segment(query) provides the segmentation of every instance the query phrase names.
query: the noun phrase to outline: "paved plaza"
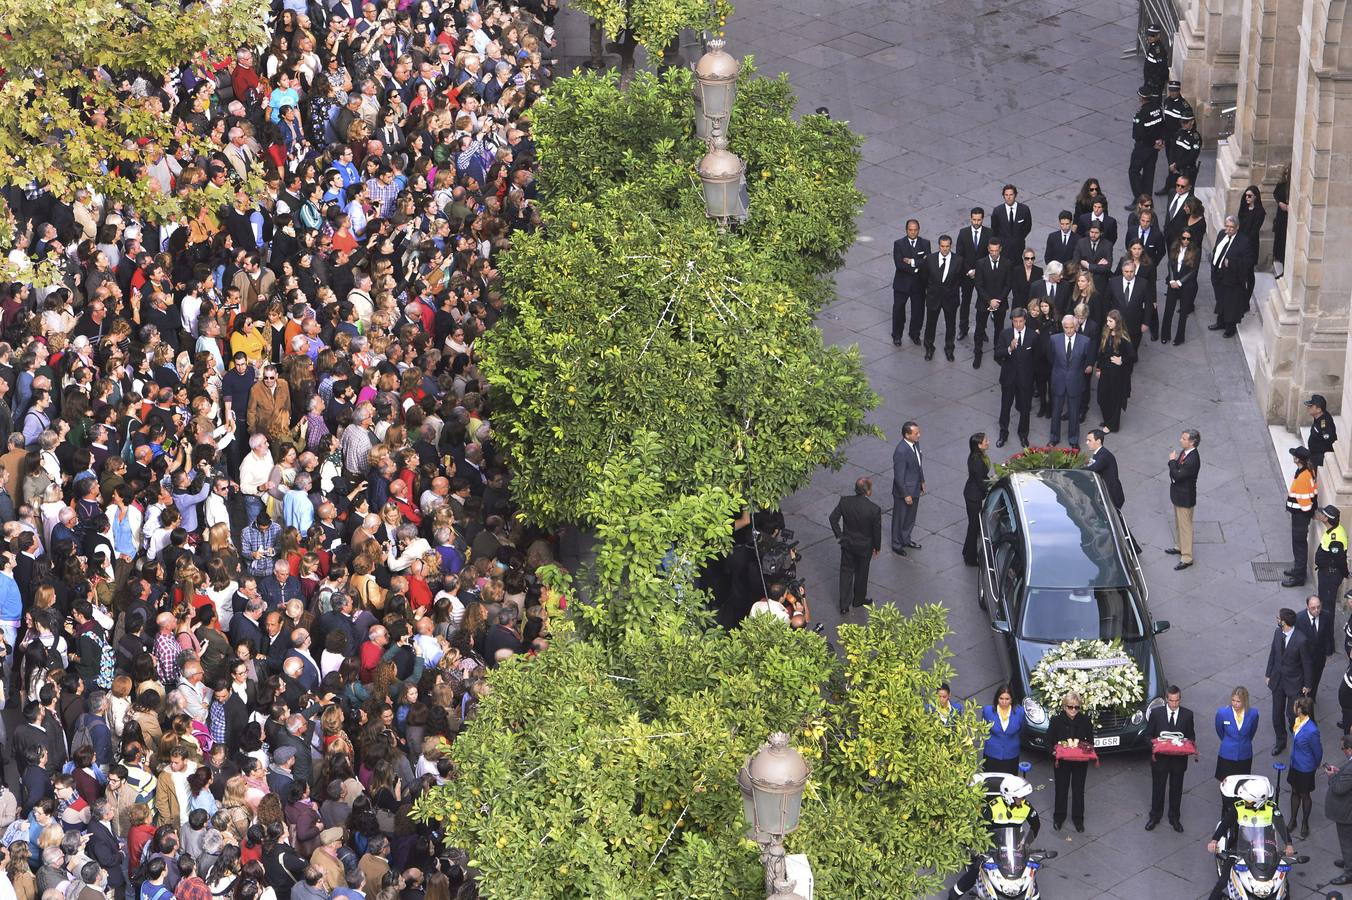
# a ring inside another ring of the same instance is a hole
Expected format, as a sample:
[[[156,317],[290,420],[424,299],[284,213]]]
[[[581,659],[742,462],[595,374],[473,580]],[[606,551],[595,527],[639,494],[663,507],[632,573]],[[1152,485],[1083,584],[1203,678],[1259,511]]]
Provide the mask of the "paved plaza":
[[[826,521],[833,504],[861,474],[875,477],[875,499],[890,513],[891,453],[906,418],[922,423],[929,494],[921,500],[916,538],[924,547],[902,560],[885,549],[872,568],[870,596],[908,610],[923,602],[941,602],[950,609],[957,695],[985,704],[999,676],[991,633],[975,601],[976,577],[960,560],[966,518],[961,496],[969,434],[997,432],[997,370],[989,358],[974,372],[970,338],[958,345],[957,362],[924,361],[920,347],[894,348],[889,339],[891,247],[907,217],[917,217],[930,241],[963,225],[971,205],[993,206],[1005,181],[1016,183],[1035,216],[1030,245],[1040,249],[1059,209],[1069,208],[1084,177],[1098,177],[1120,222],[1127,197],[1126,166],[1141,63],[1119,57],[1132,40],[1137,6],[1124,0],[920,3],[867,0],[742,0],[729,23],[729,51],[754,55],[761,72],[788,72],[804,113],[824,104],[865,138],[858,184],[869,198],[860,218],[861,235],[837,280],[840,297],[821,317],[829,341],[858,346],[881,404],[871,418],[888,436],[852,443],[844,470],[823,473],[785,504],[801,544],[816,617],[835,627],[838,554]],[[1301,605],[1305,592],[1256,581],[1253,563],[1290,561],[1283,477],[1252,395],[1252,382],[1239,343],[1205,330],[1213,300],[1205,284],[1184,347],[1144,346],[1122,432],[1107,441],[1121,465],[1128,520],[1141,541],[1152,610],[1173,627],[1158,640],[1166,674],[1197,714],[1202,762],[1189,767],[1183,813],[1187,834],[1143,830],[1149,799],[1149,765],[1144,756],[1110,757],[1088,775],[1086,834],[1051,831],[1051,766],[1035,757],[1035,803],[1044,815],[1043,845],[1062,854],[1041,871],[1044,898],[1193,898],[1205,896],[1215,875],[1204,844],[1216,819],[1214,712],[1235,685],[1248,685],[1263,716],[1254,772],[1270,774],[1272,736],[1263,669],[1278,607]],[[1173,544],[1166,461],[1185,426],[1202,431],[1196,566],[1181,573],[1161,550]],[[1312,862],[1296,869],[1294,898],[1324,896],[1317,888],[1337,873],[1335,829],[1322,817],[1325,778],[1320,775],[1310,840],[1296,842]],[[1342,668],[1335,656],[1325,673],[1318,715],[1329,761],[1337,755],[1336,684]],[[1045,444],[1049,420],[1036,419],[1030,438]],[[1019,448],[1016,442],[991,454],[996,462]]]

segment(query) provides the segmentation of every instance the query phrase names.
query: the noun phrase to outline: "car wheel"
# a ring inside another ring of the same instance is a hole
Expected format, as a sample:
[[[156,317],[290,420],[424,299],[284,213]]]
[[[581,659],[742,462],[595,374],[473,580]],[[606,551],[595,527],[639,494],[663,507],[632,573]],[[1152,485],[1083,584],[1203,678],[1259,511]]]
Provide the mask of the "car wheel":
[[[988,611],[988,604],[985,593],[983,588],[978,588],[978,603],[981,610]]]

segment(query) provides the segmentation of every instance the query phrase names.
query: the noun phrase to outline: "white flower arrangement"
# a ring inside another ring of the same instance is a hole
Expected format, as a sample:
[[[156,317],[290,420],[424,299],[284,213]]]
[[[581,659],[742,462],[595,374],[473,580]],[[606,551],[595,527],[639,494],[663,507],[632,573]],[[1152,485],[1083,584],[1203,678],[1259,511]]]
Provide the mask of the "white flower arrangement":
[[[1075,640],[1062,643],[1047,652],[1035,667],[1030,677],[1030,687],[1046,705],[1054,708],[1068,692],[1079,694],[1085,712],[1094,720],[1104,710],[1125,709],[1144,700],[1144,677],[1137,663],[1122,651],[1120,641],[1108,642],[1097,640]]]

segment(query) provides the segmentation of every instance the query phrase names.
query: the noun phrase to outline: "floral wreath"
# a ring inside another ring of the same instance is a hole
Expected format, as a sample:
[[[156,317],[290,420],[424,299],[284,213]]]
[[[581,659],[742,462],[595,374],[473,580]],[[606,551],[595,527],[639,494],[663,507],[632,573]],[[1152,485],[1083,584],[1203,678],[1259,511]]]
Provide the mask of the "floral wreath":
[[[1003,463],[996,464],[995,471],[997,478],[1016,472],[1033,471],[1047,469],[1072,469],[1084,467],[1088,459],[1079,449],[1067,447],[1048,446],[1042,447],[1033,446],[1027,448],[1012,456]]]
[[[1144,700],[1144,679],[1138,664],[1122,651],[1121,641],[1082,640],[1064,641],[1046,653],[1034,668],[1030,677],[1030,687],[1044,701],[1058,701],[1068,692],[1079,694],[1085,713],[1095,720],[1101,711],[1127,708]]]

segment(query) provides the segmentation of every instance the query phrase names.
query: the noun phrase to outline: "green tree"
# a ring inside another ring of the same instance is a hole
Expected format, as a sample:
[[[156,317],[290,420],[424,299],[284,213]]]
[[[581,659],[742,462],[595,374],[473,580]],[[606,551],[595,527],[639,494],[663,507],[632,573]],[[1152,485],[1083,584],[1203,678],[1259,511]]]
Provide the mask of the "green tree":
[[[654,436],[645,458],[662,482],[651,499],[656,508],[714,491],[767,508],[808,481],[818,466],[840,464],[839,446],[869,429],[863,418],[876,401],[862,373],[857,350],[825,346],[813,316],[832,295],[829,276],[854,236],[853,218],[862,198],[853,186],[858,141],[843,124],[818,116],[792,120],[792,95],[785,82],[747,77],[734,112],[732,135],[746,134],[746,146],[733,145],[748,161],[752,218],[733,234],[720,234],[706,217],[693,168],[703,148],[693,136],[690,74],[676,69],[659,76],[640,73],[628,91],[621,91],[614,76],[581,76],[560,82],[534,115],[541,158],[543,231],[517,239],[502,268],[511,311],[482,341],[482,369],[499,397],[495,419],[514,470],[514,495],[533,521],[598,526],[607,507],[588,499],[607,460],[631,455],[640,431]]]
[[[161,85],[150,83],[148,92],[131,90],[133,76],[122,73],[165,73],[184,64],[227,58],[239,44],[261,44],[267,31],[257,3],[233,0],[209,4],[128,3],[123,0],[87,0],[65,5],[54,16],[52,4],[38,0],[0,0],[0,20],[4,29],[0,59],[0,184],[24,187],[33,182],[46,187],[59,200],[70,202],[78,188],[87,187],[112,202],[129,203],[153,222],[195,213],[204,202],[215,209],[223,196],[185,188],[172,197],[156,193],[152,179],[128,179],[110,171],[104,163],[134,160],[143,152],[139,142],[154,142],[167,149],[173,141],[204,149],[206,139],[178,128],[153,94]]]
[[[848,653],[842,662],[815,633],[792,630],[769,616],[755,616],[734,632],[704,633],[676,615],[647,630],[633,630],[608,643],[579,640],[564,623],[549,651],[533,660],[513,659],[497,669],[476,717],[449,750],[458,778],[417,800],[414,817],[442,823],[448,844],[468,849],[486,898],[709,898],[762,897],[762,875],[755,846],[746,841],[736,771],[771,731],[785,730],[816,767],[804,803],[802,828],[788,840],[788,850],[810,856],[820,896],[894,900],[934,891],[983,839],[977,816],[980,797],[968,784],[979,763],[976,743],[984,726],[970,711],[947,728],[923,704],[951,673],[942,650],[928,667],[922,663],[945,633],[943,608],[934,605],[907,619],[890,606],[877,611],[868,626],[846,626],[841,636]]]
[[[626,85],[633,79],[636,63],[636,50],[641,46],[650,57],[664,56],[670,62],[671,50],[683,29],[702,31],[721,31],[732,8],[730,0],[573,0],[572,7],[592,18],[605,34],[616,42],[620,58],[621,82]]]

